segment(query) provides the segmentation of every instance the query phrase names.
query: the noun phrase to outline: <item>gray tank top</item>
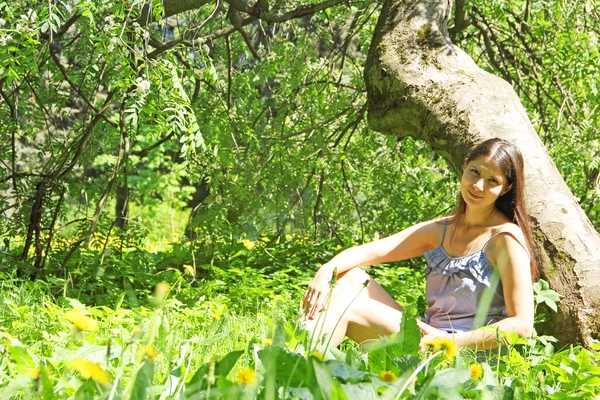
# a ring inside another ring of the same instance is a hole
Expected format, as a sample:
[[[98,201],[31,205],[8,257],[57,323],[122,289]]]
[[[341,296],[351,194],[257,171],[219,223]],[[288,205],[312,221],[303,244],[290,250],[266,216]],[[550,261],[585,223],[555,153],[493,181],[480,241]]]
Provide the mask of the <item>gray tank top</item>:
[[[460,332],[467,331],[491,324],[507,317],[507,314],[500,276],[491,265],[484,252],[487,243],[496,236],[504,233],[514,236],[509,232],[499,232],[492,236],[484,245],[482,249],[462,257],[452,257],[442,248],[447,227],[445,223],[441,242],[438,247],[423,253],[427,263],[426,273],[426,298],[428,305],[428,309],[425,314],[425,319],[427,323],[436,328],[450,332]]]

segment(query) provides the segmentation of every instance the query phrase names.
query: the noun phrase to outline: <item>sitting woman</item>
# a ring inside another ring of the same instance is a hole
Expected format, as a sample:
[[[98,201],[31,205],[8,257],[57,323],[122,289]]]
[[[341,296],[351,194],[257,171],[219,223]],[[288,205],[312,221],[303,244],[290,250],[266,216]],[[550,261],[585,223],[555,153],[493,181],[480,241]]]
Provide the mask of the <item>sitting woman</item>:
[[[515,146],[501,139],[490,139],[476,146],[464,162],[458,204],[452,215],[418,224],[386,238],[344,250],[320,268],[311,282],[303,299],[304,321],[310,332],[331,334],[331,345],[336,346],[347,336],[360,344],[399,331],[402,309],[384,289],[360,268],[370,265],[407,259],[424,255],[427,265],[426,299],[428,306],[424,322],[417,321],[423,334],[421,343],[449,334],[457,345],[480,349],[497,347],[496,329],[507,332],[513,331],[524,338],[532,334],[534,315],[532,282],[536,275],[536,264],[532,254],[532,234],[524,199],[523,157]],[[329,286],[335,270],[338,278],[329,302]],[[477,330],[489,324],[495,328]]]

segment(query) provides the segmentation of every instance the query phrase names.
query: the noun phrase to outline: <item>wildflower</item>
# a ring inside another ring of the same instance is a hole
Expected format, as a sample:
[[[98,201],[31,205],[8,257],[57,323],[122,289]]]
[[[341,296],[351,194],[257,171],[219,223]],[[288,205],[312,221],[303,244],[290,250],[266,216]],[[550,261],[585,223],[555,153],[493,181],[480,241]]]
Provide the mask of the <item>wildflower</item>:
[[[470,372],[470,376],[472,380],[476,380],[480,379],[483,375],[483,369],[481,364],[476,362],[477,363],[474,363],[469,366]]]
[[[338,270],[337,266],[333,269],[332,276],[330,282],[330,287],[334,287],[336,285],[338,277]]]
[[[394,382],[397,380],[397,377],[393,372],[389,371],[382,371],[379,375],[379,377],[382,381],[387,382],[389,383]]]
[[[82,310],[78,309],[71,309],[65,313],[65,318],[74,324],[77,329],[81,331],[96,331],[98,326],[97,322],[85,314]]]
[[[86,360],[80,359],[75,359],[69,363],[70,368],[80,373],[84,379],[92,379],[96,382],[103,385],[107,385],[110,381],[110,377],[108,373],[104,370],[97,364]]]
[[[140,93],[144,94],[148,92],[149,92],[151,86],[151,82],[148,80],[141,77],[136,78],[137,91]]]
[[[321,353],[317,351],[311,351],[313,352],[309,353],[309,357],[313,357],[318,359],[322,361],[324,360],[324,355]]]
[[[0,38],[0,45],[2,46],[6,46],[7,42],[10,40],[12,40],[12,36],[11,35],[7,35]]]
[[[147,346],[145,346],[144,350],[144,354],[149,357],[152,361],[155,361],[159,355],[155,348],[151,345]]]
[[[262,341],[263,344],[267,345],[271,345],[273,341],[272,340],[271,338],[263,338]]]
[[[255,247],[255,243],[252,241],[247,239],[243,239],[242,242],[245,247],[250,250],[254,248]]]
[[[256,371],[248,367],[242,367],[237,373],[235,377],[235,381],[240,384],[247,385],[251,384],[252,383],[256,380]]]
[[[183,267],[185,276],[186,275],[194,276],[195,275],[195,271],[193,266],[192,265],[184,264]]]
[[[457,355],[458,351],[456,344],[450,337],[439,337],[431,341],[424,343],[427,350],[434,351],[442,351],[445,359],[449,361],[453,360],[456,355]]]
[[[35,380],[37,380],[39,377],[40,373],[40,369],[38,368],[32,368],[27,371],[27,375],[28,375]]]

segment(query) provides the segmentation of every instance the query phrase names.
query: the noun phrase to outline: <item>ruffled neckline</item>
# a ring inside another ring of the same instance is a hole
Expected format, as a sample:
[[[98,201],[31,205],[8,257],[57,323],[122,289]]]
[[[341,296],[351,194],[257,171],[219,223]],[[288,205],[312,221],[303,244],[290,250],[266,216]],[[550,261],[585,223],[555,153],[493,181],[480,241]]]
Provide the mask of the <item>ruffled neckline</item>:
[[[433,271],[446,276],[450,277],[461,271],[468,271],[477,281],[486,286],[491,287],[491,278],[494,271],[483,249],[474,252],[461,257],[452,257],[441,245],[424,253],[428,266],[426,270],[426,275]]]

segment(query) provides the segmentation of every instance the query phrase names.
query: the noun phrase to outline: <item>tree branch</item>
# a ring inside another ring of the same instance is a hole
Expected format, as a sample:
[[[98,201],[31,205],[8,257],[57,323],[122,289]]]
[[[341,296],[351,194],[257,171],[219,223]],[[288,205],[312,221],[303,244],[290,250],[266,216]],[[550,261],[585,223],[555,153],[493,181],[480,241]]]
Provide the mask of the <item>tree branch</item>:
[[[292,19],[301,18],[314,15],[316,13],[321,11],[347,2],[347,0],[329,0],[321,3],[299,7],[287,13],[272,13],[260,7],[251,7],[238,0],[224,0],[231,6],[242,12],[267,22],[278,23],[287,21]]]
[[[135,155],[141,157],[145,157],[149,152],[158,147],[169,140],[174,136],[175,132],[176,131],[172,131],[171,133],[161,139],[157,142],[138,151],[133,152],[130,154]]]
[[[66,81],[68,82],[71,87],[86,103],[91,108],[104,120],[112,126],[116,128],[118,126],[114,122],[108,119],[104,114],[104,113],[99,111],[93,104],[84,94],[74,83],[70,78],[67,73],[67,72],[60,62],[60,61],[52,49],[50,49],[50,53],[53,60],[61,72]]]
[[[52,35],[53,39],[55,39],[65,34],[72,25],[80,18],[81,14],[79,14],[77,10],[57,31],[57,32]],[[40,36],[43,40],[47,40],[51,38],[50,37],[49,33],[45,32],[44,32],[40,34]]]
[[[465,0],[456,0],[454,9],[455,13],[454,22],[454,26],[448,30],[452,42],[456,42],[455,41],[457,34],[467,28],[471,23],[471,18],[467,13],[465,9]]]

